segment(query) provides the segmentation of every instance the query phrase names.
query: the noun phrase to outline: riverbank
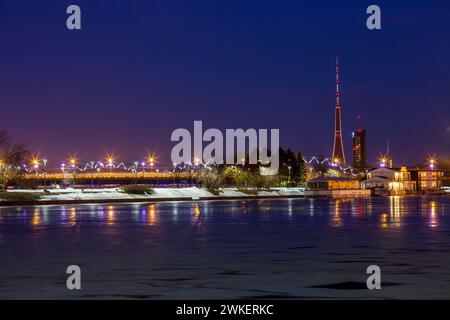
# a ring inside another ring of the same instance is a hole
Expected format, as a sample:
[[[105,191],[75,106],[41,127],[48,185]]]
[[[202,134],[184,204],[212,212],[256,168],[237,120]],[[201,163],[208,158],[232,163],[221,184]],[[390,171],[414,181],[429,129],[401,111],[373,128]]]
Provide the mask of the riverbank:
[[[272,188],[269,190],[242,190],[234,188],[223,188],[213,193],[205,189],[194,187],[188,187],[184,188],[154,188],[151,194],[130,194],[125,192],[120,188],[78,189],[73,188],[41,190],[21,189],[0,193],[0,207],[28,205],[50,205],[83,204],[120,203],[130,203],[182,201],[233,200],[268,199],[278,199],[301,198],[305,198],[305,188]],[[450,188],[444,188],[444,194],[450,194]]]
[[[233,188],[225,188],[213,193],[205,189],[194,187],[186,188],[155,188],[151,194],[147,194],[139,195],[126,193],[120,188],[90,189],[76,189],[72,188],[62,189],[50,189],[46,191],[38,190],[20,190],[8,191],[8,194],[2,199],[0,194],[0,206],[37,205],[51,205],[72,204],[95,203],[113,203],[136,202],[188,201],[193,200],[216,200],[227,199],[231,200],[248,199],[262,199],[293,198],[304,197],[304,188],[273,188],[269,190],[240,190]]]

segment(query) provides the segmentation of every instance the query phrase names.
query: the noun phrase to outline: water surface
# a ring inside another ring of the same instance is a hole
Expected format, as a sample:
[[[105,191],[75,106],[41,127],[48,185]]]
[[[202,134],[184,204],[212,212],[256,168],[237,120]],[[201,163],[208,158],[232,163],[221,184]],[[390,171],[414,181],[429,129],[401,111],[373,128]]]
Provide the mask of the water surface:
[[[312,199],[183,202],[98,205],[7,207],[0,208],[0,298],[147,298],[151,299],[272,298],[298,299],[335,298],[450,298],[450,201],[448,196],[430,197],[395,197],[346,200]],[[373,264],[380,265],[382,272],[382,290],[372,291],[365,289],[366,267]],[[66,267],[73,264],[80,265],[82,272],[82,291],[70,291],[66,289]]]

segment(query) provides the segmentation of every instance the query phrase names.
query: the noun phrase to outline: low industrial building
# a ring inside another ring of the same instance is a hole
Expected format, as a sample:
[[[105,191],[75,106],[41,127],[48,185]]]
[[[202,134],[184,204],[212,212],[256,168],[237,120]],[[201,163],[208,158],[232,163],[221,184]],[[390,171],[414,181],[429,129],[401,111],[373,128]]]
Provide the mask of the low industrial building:
[[[371,190],[362,189],[359,181],[355,179],[338,177],[319,177],[309,180],[307,183],[308,188],[305,191],[305,197],[316,197],[337,198],[360,197],[366,197],[371,195]]]

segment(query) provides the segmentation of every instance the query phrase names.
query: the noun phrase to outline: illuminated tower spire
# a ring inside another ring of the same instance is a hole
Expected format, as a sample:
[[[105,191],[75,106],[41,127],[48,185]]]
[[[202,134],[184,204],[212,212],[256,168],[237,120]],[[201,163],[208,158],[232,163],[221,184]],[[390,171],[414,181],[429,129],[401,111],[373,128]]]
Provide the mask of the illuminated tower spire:
[[[336,95],[335,118],[334,142],[333,151],[333,161],[338,162],[342,164],[346,163],[343,145],[342,138],[341,114],[340,98],[339,83],[339,61],[337,56],[336,58]]]

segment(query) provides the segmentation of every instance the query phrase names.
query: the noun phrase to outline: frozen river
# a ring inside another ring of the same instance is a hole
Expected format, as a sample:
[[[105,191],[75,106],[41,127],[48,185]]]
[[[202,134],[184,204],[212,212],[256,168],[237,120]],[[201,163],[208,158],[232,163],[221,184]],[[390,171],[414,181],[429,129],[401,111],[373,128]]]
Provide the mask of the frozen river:
[[[313,199],[182,202],[125,204],[25,207],[0,207],[0,298],[134,298],[165,299],[258,298],[303,299],[334,298],[450,298],[450,196],[430,197],[396,197],[347,200]],[[382,274],[382,289],[369,291],[365,287],[367,265],[379,264]],[[66,269],[68,265],[79,265],[82,273],[82,289],[70,291],[66,288]]]

